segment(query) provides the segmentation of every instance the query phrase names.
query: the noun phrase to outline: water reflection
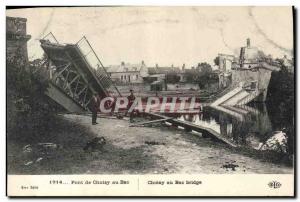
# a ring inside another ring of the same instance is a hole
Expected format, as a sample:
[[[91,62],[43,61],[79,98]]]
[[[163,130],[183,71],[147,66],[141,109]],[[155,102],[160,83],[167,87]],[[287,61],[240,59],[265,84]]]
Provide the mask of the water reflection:
[[[191,122],[197,125],[209,128],[215,131],[234,143],[239,146],[248,147],[257,150],[261,150],[266,147],[264,144],[268,143],[277,132],[275,131],[280,131],[284,128],[293,128],[292,122],[286,121],[291,117],[285,117],[280,114],[276,114],[271,110],[272,113],[270,115],[270,109],[268,112],[266,104],[257,104],[253,106],[245,106],[242,108],[230,109],[243,115],[243,119],[242,120],[226,113],[209,107],[204,107],[203,112],[199,114],[195,115],[189,114],[185,115],[181,115],[178,119],[185,121]],[[286,152],[293,153],[292,143],[294,134],[289,130],[285,133],[287,134],[288,148]],[[271,115],[274,120],[277,122],[272,123],[270,117]],[[285,119],[280,122],[285,124],[279,125],[280,119]],[[274,140],[277,145],[276,140]]]

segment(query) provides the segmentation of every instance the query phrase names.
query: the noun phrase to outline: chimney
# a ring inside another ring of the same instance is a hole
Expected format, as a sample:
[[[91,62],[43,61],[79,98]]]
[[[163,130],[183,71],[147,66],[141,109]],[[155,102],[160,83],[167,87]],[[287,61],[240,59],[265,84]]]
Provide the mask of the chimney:
[[[144,61],[142,59],[142,65],[145,65]]]
[[[157,63],[155,66],[157,69],[159,67]]]
[[[125,62],[123,60],[121,63],[121,66],[125,66]]]
[[[250,48],[250,44],[251,46],[250,42],[250,38],[247,38],[247,48]]]
[[[185,64],[183,64],[182,69],[184,72],[185,68]]]

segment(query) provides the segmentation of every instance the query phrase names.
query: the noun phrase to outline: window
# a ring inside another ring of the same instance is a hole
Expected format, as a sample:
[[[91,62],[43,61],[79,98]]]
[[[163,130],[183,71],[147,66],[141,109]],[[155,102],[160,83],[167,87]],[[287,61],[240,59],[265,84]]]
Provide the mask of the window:
[[[138,80],[138,75],[136,75],[136,80]]]
[[[121,75],[121,80],[123,80],[123,75]]]

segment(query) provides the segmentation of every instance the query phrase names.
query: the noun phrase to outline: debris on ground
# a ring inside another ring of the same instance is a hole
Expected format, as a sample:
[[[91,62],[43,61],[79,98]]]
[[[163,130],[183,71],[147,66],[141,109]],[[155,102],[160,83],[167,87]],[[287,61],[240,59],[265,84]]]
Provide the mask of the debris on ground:
[[[23,154],[24,152],[26,156],[24,157],[28,160],[24,163],[25,166],[29,166],[40,162],[44,159],[48,158],[56,152],[57,152],[57,150],[62,148],[62,145],[46,142],[48,143],[39,143],[31,145],[32,144],[25,145],[23,148]]]
[[[260,150],[267,151],[265,150],[270,150],[275,151],[281,153],[287,153],[287,134],[282,131],[275,131],[272,137],[271,137],[264,143],[260,143],[259,147],[257,148]]]
[[[46,148],[50,148],[55,149],[59,147],[59,145],[52,143],[39,143],[36,145]]]
[[[23,147],[23,152],[25,153],[29,153],[33,152],[34,149],[34,152],[47,153],[48,153],[56,149],[58,149],[62,148],[62,146],[54,143],[38,143],[35,145],[31,145],[29,144]]]
[[[225,162],[225,164],[220,167],[226,169],[227,172],[229,168],[230,169],[233,171],[236,171],[236,168],[240,166],[236,164],[233,164],[237,161],[234,161],[230,162]]]
[[[93,151],[98,150],[102,150],[104,145],[106,144],[106,139],[103,137],[96,137],[94,138],[90,141],[87,142],[85,147],[83,148],[86,152],[87,151],[90,149]]]
[[[26,166],[31,165],[33,162],[34,161],[29,161],[23,164]]]
[[[118,119],[123,119],[125,117],[123,116],[118,114],[116,117]]]
[[[23,147],[23,152],[28,153],[32,152],[32,148],[30,144],[27,145]]]
[[[44,158],[40,157],[35,161],[37,162],[39,162]]]
[[[162,143],[154,141],[145,141],[145,144],[150,145],[165,145],[165,143]]]

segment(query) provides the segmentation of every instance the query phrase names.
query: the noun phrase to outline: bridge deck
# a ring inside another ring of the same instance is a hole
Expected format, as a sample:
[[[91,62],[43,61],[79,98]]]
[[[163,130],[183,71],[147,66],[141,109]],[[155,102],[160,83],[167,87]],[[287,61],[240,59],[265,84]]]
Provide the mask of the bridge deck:
[[[217,132],[209,128],[193,124],[194,123],[191,123],[179,120],[170,118],[170,117],[155,113],[149,113],[151,112],[145,114],[152,116],[151,117],[162,119],[168,119],[168,123],[169,122],[176,126],[180,126],[185,128],[187,130],[192,130],[203,133],[207,136],[210,136],[217,139],[222,142],[227,144],[232,147],[237,147],[237,145],[230,141],[228,139]]]

